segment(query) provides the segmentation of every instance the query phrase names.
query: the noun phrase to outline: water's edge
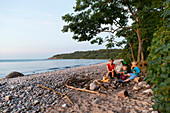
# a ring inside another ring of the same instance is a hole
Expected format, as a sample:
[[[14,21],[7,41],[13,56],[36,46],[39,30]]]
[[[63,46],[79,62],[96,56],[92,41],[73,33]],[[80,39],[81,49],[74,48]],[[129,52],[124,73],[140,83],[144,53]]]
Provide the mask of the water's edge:
[[[0,60],[0,78],[4,78],[6,76],[11,72],[16,71],[23,73],[25,75],[29,75],[42,73],[55,71],[60,70],[68,69],[70,68],[81,67],[91,65],[102,63],[108,61],[104,59],[54,59],[51,60],[47,59],[26,59],[22,60],[24,59],[20,60]]]

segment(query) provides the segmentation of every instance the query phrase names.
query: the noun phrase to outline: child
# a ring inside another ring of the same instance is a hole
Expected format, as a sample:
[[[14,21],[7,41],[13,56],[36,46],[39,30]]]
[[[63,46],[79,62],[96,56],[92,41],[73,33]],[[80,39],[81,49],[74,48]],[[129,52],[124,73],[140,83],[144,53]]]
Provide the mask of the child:
[[[113,64],[114,60],[112,59],[111,58],[109,62],[111,63],[107,64],[107,69],[108,73],[107,73],[106,77],[110,76],[111,79],[113,79],[115,74],[115,64]]]
[[[123,71],[118,73],[120,74],[120,79],[123,80],[126,78],[127,74],[127,66],[123,66]]]
[[[137,68],[137,62],[133,61],[135,62],[132,62],[132,64],[131,71],[134,73],[129,73],[126,75],[130,77],[122,82],[125,82],[132,81],[133,79],[139,76],[140,70],[138,66]]]

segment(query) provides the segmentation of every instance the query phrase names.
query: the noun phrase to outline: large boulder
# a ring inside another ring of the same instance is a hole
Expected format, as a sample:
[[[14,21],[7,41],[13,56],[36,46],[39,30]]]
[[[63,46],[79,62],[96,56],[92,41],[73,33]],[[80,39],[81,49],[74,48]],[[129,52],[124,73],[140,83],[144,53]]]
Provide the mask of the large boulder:
[[[90,90],[92,90],[93,91],[98,89],[99,87],[94,80],[90,85]]]
[[[115,70],[117,73],[123,71],[123,66],[121,62],[120,63],[116,65]]]
[[[118,59],[120,60],[116,60],[114,61],[115,67],[116,74],[117,73],[123,71],[123,66],[121,61],[123,61],[123,59]]]
[[[11,78],[20,77],[24,76],[22,73],[18,72],[12,72],[8,74],[5,78]]]

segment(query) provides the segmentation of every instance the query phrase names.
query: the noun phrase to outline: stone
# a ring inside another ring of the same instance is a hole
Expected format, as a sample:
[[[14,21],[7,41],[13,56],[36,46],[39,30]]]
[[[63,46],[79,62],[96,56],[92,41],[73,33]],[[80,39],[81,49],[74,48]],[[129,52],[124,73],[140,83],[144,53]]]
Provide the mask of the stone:
[[[149,111],[153,111],[153,108],[149,108]]]
[[[158,111],[153,111],[150,113],[158,113]]]
[[[137,91],[141,89],[142,88],[138,86],[135,86],[134,85],[133,90]]]
[[[90,86],[90,90],[92,90],[93,91],[98,89],[99,87],[95,82],[95,81],[91,83]]]
[[[8,108],[4,110],[3,113],[9,113],[10,111],[10,109]]]
[[[128,94],[127,90],[123,90],[119,92],[118,91],[118,96],[123,97],[124,98],[128,96]]]
[[[12,72],[8,74],[5,78],[11,78],[20,77],[24,76],[22,73],[18,72]]]
[[[112,88],[116,89],[117,88],[115,84],[111,84]]]
[[[142,110],[142,113],[149,113],[149,111],[147,110]]]
[[[97,104],[103,100],[101,98],[97,98],[91,103],[93,104]]]
[[[147,83],[148,82],[144,81],[142,83],[142,87],[146,87]]]
[[[31,89],[34,87],[30,86],[26,88],[29,90],[33,90]]]
[[[17,87],[12,85],[10,88],[11,90],[12,88],[12,90],[16,88]]]
[[[144,87],[146,88],[150,88],[150,85],[148,84]]]
[[[86,72],[85,76],[89,76],[88,72],[87,74]]]
[[[12,99],[12,96],[10,95],[6,96],[5,95],[5,100],[6,102]]]
[[[130,113],[138,113],[134,110],[136,109],[132,109],[131,108]]]
[[[153,93],[152,89],[149,89],[145,90],[141,93],[144,94],[149,95],[153,95]]]
[[[143,82],[139,82],[138,85],[138,86],[142,86]]]
[[[121,62],[122,61],[119,61],[114,64],[116,64],[115,69],[117,73],[123,71],[123,66]]]
[[[62,107],[67,107],[67,104],[63,104]]]
[[[36,99],[33,103],[34,106],[38,104],[40,102],[37,100]]]
[[[25,108],[27,112],[28,111],[32,109],[30,108],[32,107],[28,106]]]
[[[64,110],[65,109],[61,108],[56,109],[60,112],[64,112]]]
[[[119,65],[118,64],[115,68],[115,69],[117,73],[122,71],[123,70],[123,66]]]
[[[107,113],[115,113],[111,110],[108,110]]]

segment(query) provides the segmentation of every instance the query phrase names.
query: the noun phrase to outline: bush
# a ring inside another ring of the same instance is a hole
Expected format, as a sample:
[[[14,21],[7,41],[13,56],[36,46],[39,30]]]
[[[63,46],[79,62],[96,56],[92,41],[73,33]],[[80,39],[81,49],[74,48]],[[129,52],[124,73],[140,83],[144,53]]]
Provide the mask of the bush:
[[[170,33],[168,25],[170,25],[170,21],[168,18],[170,15],[169,10],[170,12],[169,3],[167,2],[165,2],[164,7],[165,5],[165,10],[163,16],[162,22],[162,26],[159,26],[159,30],[154,34],[154,38],[152,41],[150,49],[149,47],[150,53],[150,54],[148,58],[149,66],[147,70],[148,74],[148,76],[146,79],[148,83],[156,85],[153,88],[154,93],[154,97],[153,99],[155,102],[154,106],[153,104],[153,109],[156,110],[158,110],[164,113],[166,113],[170,112],[170,80],[169,76],[170,70],[170,64],[169,66],[170,60],[170,55],[169,53],[170,45],[169,41]]]

